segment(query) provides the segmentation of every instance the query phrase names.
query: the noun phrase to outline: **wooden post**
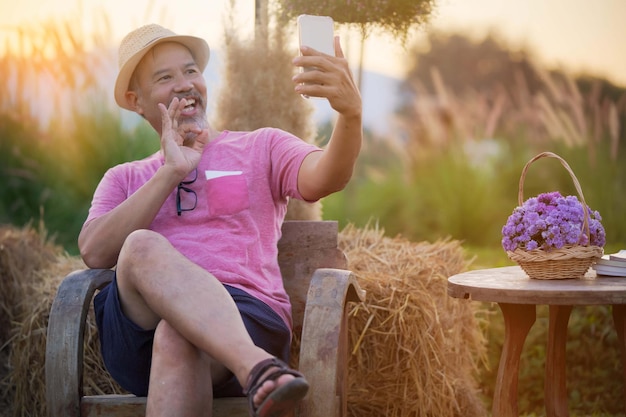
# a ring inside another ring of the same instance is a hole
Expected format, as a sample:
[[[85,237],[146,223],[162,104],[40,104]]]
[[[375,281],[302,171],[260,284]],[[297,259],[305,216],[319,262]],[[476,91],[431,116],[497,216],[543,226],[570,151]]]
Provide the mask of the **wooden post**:
[[[268,31],[268,13],[267,0],[255,0],[255,38],[260,39],[267,41]]]

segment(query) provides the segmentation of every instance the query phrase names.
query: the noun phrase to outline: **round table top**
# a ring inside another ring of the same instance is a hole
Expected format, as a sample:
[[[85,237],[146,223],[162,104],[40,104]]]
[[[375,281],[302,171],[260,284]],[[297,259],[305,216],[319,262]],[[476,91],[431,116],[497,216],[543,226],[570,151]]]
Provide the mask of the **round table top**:
[[[556,279],[550,280],[532,279],[518,266],[511,266],[489,269],[473,270],[455,275],[448,278],[448,294],[453,297],[470,299],[480,301],[519,304],[576,305],[626,304],[626,277],[619,277],[597,276],[594,270],[590,269],[583,279]]]

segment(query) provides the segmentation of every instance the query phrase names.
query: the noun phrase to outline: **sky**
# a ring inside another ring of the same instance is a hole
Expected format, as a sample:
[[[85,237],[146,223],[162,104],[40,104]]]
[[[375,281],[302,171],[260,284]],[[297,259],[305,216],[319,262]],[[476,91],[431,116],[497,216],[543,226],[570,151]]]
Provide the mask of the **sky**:
[[[444,30],[467,33],[479,39],[489,33],[496,33],[509,45],[532,52],[536,58],[552,67],[566,68],[576,73],[584,72],[606,77],[615,83],[626,87],[626,0],[491,0],[439,0],[429,24],[421,28],[412,36],[412,41],[424,40],[429,31]],[[81,28],[83,34],[104,26],[103,16],[108,17],[112,43],[117,44],[128,31],[147,23],[160,23],[176,32],[204,37],[213,48],[219,48],[229,1],[234,2],[237,15],[236,22],[244,33],[251,33],[254,26],[254,0],[121,0],[0,0],[0,48],[5,42],[7,37],[19,27],[28,27],[52,19],[69,19]],[[376,35],[367,39],[363,63],[366,69],[401,78],[407,70],[405,57],[408,51],[398,42],[388,36]],[[359,42],[357,34],[339,30],[349,61],[355,65],[358,61]]]

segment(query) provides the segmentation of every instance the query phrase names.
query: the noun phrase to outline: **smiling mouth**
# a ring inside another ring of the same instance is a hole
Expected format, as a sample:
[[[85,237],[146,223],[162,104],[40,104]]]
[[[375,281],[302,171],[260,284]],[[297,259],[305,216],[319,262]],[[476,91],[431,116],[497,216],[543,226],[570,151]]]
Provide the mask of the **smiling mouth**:
[[[181,115],[185,116],[193,114],[195,111],[197,106],[197,102],[196,99],[192,98],[187,98],[185,99],[187,103],[185,107],[183,109],[181,113]]]

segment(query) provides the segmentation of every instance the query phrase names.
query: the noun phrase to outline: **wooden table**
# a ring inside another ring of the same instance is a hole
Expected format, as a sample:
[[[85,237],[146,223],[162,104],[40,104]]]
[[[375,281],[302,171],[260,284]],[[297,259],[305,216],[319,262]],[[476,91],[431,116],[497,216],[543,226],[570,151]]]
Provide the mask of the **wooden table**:
[[[597,277],[594,271],[590,270],[583,279],[570,279],[548,280],[530,279],[519,266],[506,267],[471,271],[448,277],[448,294],[453,297],[488,302],[497,302],[503,314],[505,329],[505,338],[500,360],[493,402],[492,417],[518,416],[517,397],[517,387],[521,352],[528,333],[536,319],[536,305],[549,305],[549,334],[546,354],[545,395],[546,416],[568,416],[565,367],[566,363],[566,339],[569,316],[574,305],[612,305],[613,317],[621,352],[624,378],[624,396],[626,409],[626,277]]]

